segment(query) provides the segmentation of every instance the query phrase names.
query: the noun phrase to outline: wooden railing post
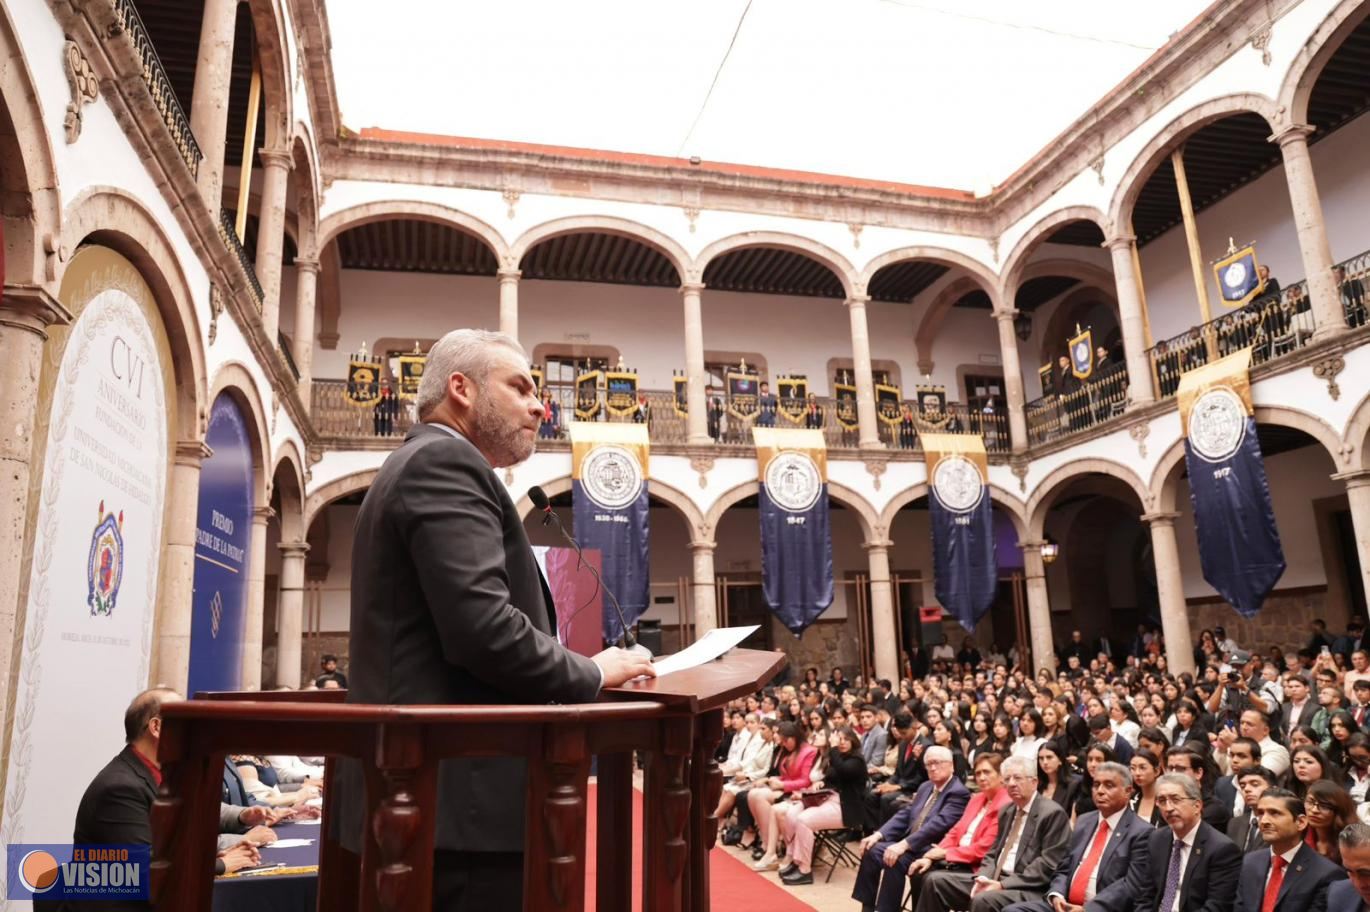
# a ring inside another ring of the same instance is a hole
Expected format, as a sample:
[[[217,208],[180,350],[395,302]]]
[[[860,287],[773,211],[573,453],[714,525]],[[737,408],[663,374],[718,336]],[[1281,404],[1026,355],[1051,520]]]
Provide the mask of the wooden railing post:
[[[197,809],[212,807],[217,810],[222,786],[223,754],[197,750],[194,745],[194,726],[178,720],[164,719],[158,753],[163,779],[152,809],[153,853],[150,894],[155,907],[161,909],[207,909],[211,906],[215,864],[218,816],[197,813]]]
[[[401,912],[432,907],[432,875],[436,821],[430,813],[426,820],[424,809],[436,809],[436,761],[425,764],[422,726],[383,724],[376,728],[375,775],[366,777],[380,786],[375,792],[368,788],[370,836],[363,855],[364,912]],[[375,897],[374,907],[364,898],[371,895]],[[365,883],[368,873],[374,878],[371,884]]]
[[[583,912],[586,857],[586,791],[589,763],[584,726],[543,725],[541,734],[542,746],[541,756],[532,756],[528,765],[526,820],[529,851],[524,863],[524,908],[528,910],[563,910],[567,912]]]
[[[695,718],[694,746],[690,766],[690,793],[698,798],[690,814],[689,854],[690,858],[689,873],[685,885],[684,908],[690,912],[708,912],[710,905],[710,878],[709,855],[716,842],[718,821],[713,816],[722,792],[723,776],[714,755],[723,733],[723,711],[719,709],[703,713]]]
[[[644,841],[643,912],[681,912],[683,905],[683,881],[688,859],[688,836],[691,794],[684,778],[684,768],[692,746],[693,724],[690,716],[671,716],[661,720],[661,748],[650,755],[645,781],[643,835]]]

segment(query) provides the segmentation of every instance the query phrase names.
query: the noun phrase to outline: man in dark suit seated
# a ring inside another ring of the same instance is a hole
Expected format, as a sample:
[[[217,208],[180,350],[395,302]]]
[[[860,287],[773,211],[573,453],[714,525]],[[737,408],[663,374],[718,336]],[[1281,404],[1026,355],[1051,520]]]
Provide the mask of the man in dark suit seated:
[[[1244,856],[1235,912],[1323,912],[1326,906],[1326,894],[1329,884],[1347,877],[1341,867],[1320,855],[1304,841],[1307,822],[1303,801],[1287,789],[1272,788],[1259,798],[1255,809],[1266,851],[1250,852]]]
[[[1159,778],[1155,787],[1155,801],[1168,825],[1151,833],[1147,846],[1148,860],[1143,875],[1133,884],[1138,897],[1134,912],[1233,912],[1243,854],[1230,840],[1201,819],[1203,803],[1198,782],[1185,774],[1167,773]]]
[[[1239,781],[1241,773],[1260,764],[1262,746],[1255,739],[1239,736],[1231,743],[1226,752],[1230,774],[1221,777],[1215,782],[1214,793],[1216,799],[1234,815],[1243,814],[1248,808],[1244,801],[1240,799]]]
[[[1227,829],[1227,835],[1244,853],[1263,850],[1267,847],[1260,833],[1259,819],[1254,810],[1259,798],[1268,789],[1277,784],[1277,777],[1271,772],[1263,767],[1258,766],[1243,770],[1238,776],[1238,787],[1246,807],[1241,814],[1234,816]]]
[[[595,700],[602,688],[654,673],[649,659],[613,647],[590,658],[567,651],[556,640],[554,606],[527,539],[521,517],[496,471],[523,462],[532,454],[543,412],[522,346],[502,333],[459,329],[444,336],[431,348],[416,402],[419,421],[381,467],[358,512],[352,561],[348,702],[363,704],[492,704],[583,703]],[[520,910],[522,906],[526,763],[522,757],[496,756],[445,761],[439,765],[437,802],[423,811],[436,817],[433,909]],[[339,763],[339,833],[345,849],[361,852],[365,804],[359,764],[355,762]]]
[[[1070,830],[1068,815],[1059,805],[1038,795],[1036,764],[1023,757],[1011,757],[1003,762],[1001,770],[1010,801],[1000,813],[996,841],[983,860],[976,874],[957,871],[936,871],[925,877],[916,912],[945,912],[968,909],[972,912],[994,912],[1014,903],[1041,898],[1066,853]]]
[[[1117,763],[1105,762],[1097,767],[1094,777],[1092,795],[1096,810],[1081,815],[1076,822],[1069,849],[1048,889],[1045,900],[1013,904],[1005,912],[1131,912],[1137,898],[1133,891],[1145,871],[1148,839],[1154,831],[1150,824],[1140,819],[1129,807],[1133,787],[1129,768]]]
[[[871,787],[866,796],[867,825],[872,828],[878,827],[911,801],[914,794],[925,781],[926,777],[923,754],[917,742],[919,729],[911,714],[905,711],[894,714],[891,725],[893,735],[896,739],[896,763],[893,774],[886,780]]]
[[[1361,912],[1370,907],[1370,826],[1357,821],[1344,828],[1337,838],[1343,867],[1349,879],[1333,882],[1328,888],[1326,896],[1326,912]]]
[[[926,749],[923,757],[928,779],[918,790],[912,801],[861,842],[862,859],[852,897],[862,904],[863,909],[884,912],[899,912],[909,866],[929,848],[938,842],[961,816],[970,798],[969,790],[955,777],[952,752],[944,746],[933,746]]]

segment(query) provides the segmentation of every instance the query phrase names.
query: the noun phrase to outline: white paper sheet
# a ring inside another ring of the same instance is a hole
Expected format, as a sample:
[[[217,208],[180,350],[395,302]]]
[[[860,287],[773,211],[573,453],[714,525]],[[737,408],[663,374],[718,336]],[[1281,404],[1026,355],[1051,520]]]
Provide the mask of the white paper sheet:
[[[312,819],[292,819],[288,821],[291,825],[300,825],[304,826],[319,825],[321,824],[321,818],[314,818]]]
[[[261,847],[264,849],[298,847],[306,846],[312,844],[316,840],[301,838],[289,838],[278,840]]]
[[[758,629],[758,625],[741,627],[716,628],[707,632],[687,648],[675,654],[658,659],[653,662],[658,677],[698,666],[717,658],[736,646]]]

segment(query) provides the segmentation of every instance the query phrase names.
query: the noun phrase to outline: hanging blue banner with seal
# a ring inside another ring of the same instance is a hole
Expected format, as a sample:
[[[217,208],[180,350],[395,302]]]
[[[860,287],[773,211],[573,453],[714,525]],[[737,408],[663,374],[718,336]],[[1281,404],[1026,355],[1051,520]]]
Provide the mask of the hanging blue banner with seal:
[[[934,559],[935,595],[945,610],[956,619],[967,632],[971,631],[992,605],[998,585],[992,506],[988,485],[986,451],[981,436],[968,434],[924,434],[922,438],[928,466],[930,511]]]
[[[1254,617],[1286,568],[1253,414],[1249,377],[1251,349],[1245,349],[1183,374],[1177,396],[1185,439],[1186,461],[1203,577],[1243,617]]]
[[[617,597],[625,619],[631,627],[649,606],[649,499],[647,482],[649,461],[648,429],[645,424],[573,422],[569,425],[572,444],[572,476],[574,532],[582,547],[601,551],[603,582]],[[624,634],[616,614],[606,600],[602,607],[604,641],[614,643]]]
[[[759,506],[763,572],[763,594],[771,610],[792,633],[799,637],[832,603],[834,595],[825,442],[821,430],[753,428],[760,486]]]

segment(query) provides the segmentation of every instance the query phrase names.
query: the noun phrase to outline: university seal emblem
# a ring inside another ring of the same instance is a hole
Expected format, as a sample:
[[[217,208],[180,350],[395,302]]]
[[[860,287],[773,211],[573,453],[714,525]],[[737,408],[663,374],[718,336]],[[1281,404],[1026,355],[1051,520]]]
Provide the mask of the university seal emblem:
[[[766,469],[765,480],[766,491],[771,500],[786,511],[797,513],[806,512],[815,504],[821,492],[822,484],[820,473],[814,461],[804,453],[790,451],[780,453],[772,459]]]
[[[968,512],[978,505],[984,493],[984,485],[978,468],[972,461],[960,455],[952,454],[941,457],[934,472],[932,488],[940,503],[948,510],[959,513]]]
[[[92,615],[110,615],[114,609],[122,579],[124,556],[122,533],[123,514],[106,513],[102,500],[99,506],[99,519],[93,533],[88,558],[88,603]]]
[[[1246,410],[1240,396],[1228,387],[1220,386],[1209,390],[1199,397],[1192,407],[1189,416],[1188,439],[1195,453],[1205,460],[1211,462],[1221,462],[1231,457],[1242,443],[1246,430]]]
[[[581,481],[585,491],[593,502],[604,509],[622,509],[637,500],[642,490],[644,479],[638,459],[624,447],[604,445],[594,448],[585,459],[581,471]]]
[[[1233,263],[1223,270],[1223,281],[1226,286],[1231,289],[1242,289],[1246,284],[1248,275],[1248,271],[1245,262],[1238,261]]]

